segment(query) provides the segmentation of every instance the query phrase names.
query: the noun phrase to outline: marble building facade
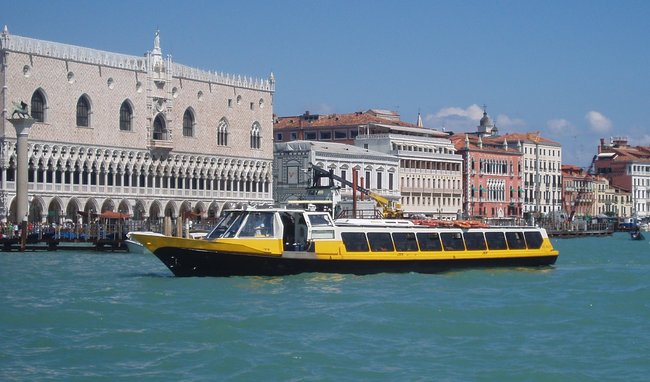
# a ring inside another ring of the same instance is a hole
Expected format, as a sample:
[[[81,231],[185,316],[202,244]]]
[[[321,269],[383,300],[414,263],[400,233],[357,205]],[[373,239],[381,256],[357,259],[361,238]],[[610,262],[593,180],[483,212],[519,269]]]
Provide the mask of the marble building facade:
[[[272,146],[274,76],[262,79],[195,69],[175,62],[162,53],[159,32],[155,33],[153,47],[142,56],[133,56],[13,35],[5,27],[0,36],[0,77],[2,113],[0,124],[0,220],[20,221],[16,215],[16,132],[8,121],[14,104],[24,100],[35,122],[29,134],[29,192],[29,220],[35,222],[59,222],[106,211],[123,212],[138,220],[152,219],[189,214],[195,217],[210,218],[217,216],[222,209],[242,202],[255,203],[272,203]]]

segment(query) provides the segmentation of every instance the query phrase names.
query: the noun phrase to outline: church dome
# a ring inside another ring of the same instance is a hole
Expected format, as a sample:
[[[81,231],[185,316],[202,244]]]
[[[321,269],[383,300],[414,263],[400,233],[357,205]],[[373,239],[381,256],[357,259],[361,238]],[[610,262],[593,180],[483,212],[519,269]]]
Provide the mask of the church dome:
[[[490,119],[487,114],[487,112],[485,112],[484,111],[483,116],[480,121],[480,125],[481,127],[485,127],[492,126],[493,125],[491,120]]]

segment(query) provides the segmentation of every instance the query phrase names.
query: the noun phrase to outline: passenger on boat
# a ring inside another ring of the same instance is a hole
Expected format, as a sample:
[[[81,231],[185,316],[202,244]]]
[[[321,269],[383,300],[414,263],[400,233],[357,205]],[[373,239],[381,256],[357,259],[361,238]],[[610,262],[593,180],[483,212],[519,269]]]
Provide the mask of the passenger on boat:
[[[254,213],[249,215],[248,219],[240,234],[241,237],[268,237],[273,236],[273,214],[269,213]]]

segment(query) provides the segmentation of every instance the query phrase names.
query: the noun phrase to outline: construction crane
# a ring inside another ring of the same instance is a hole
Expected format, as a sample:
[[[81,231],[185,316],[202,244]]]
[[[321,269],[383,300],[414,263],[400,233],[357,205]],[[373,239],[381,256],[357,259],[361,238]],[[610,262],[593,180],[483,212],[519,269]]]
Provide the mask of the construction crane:
[[[313,177],[313,183],[311,189],[323,189],[320,185],[320,178],[328,178],[330,183],[329,186],[330,188],[334,187],[334,180],[359,191],[375,201],[382,209],[382,214],[384,218],[399,218],[403,216],[403,211],[399,203],[393,202],[386,198],[363,187],[357,185],[341,177],[334,174],[333,170],[326,170],[318,166],[312,164],[311,166]]]
[[[573,207],[568,218],[568,221],[573,221],[576,211],[577,206],[580,202],[583,195],[587,190],[586,186],[580,187],[577,191]],[[590,164],[585,173],[585,179],[588,177],[593,176],[593,169],[595,165],[598,156],[594,155]]]

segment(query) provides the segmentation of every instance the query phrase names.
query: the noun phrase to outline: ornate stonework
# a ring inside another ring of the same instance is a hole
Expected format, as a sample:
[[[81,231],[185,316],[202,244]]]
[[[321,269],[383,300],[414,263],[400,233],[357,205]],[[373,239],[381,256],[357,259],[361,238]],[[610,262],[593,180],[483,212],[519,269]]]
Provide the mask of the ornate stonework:
[[[0,36],[2,103],[3,117],[0,123],[0,190],[0,213],[11,219],[15,195],[15,134],[6,121],[13,101],[23,100],[40,111],[29,135],[29,184],[30,220],[57,222],[66,218],[76,220],[77,211],[96,212],[111,210],[129,213],[137,219],[175,217],[188,210],[205,217],[215,216],[226,206],[242,202],[263,203],[272,201],[272,100],[276,79],[257,79],[196,69],[173,62],[171,56],[163,57],[159,32],[155,34],[153,48],[142,57],[132,56],[12,35],[5,29]],[[232,100],[239,97],[244,100],[240,106]],[[251,138],[253,131],[256,137],[254,147]]]

